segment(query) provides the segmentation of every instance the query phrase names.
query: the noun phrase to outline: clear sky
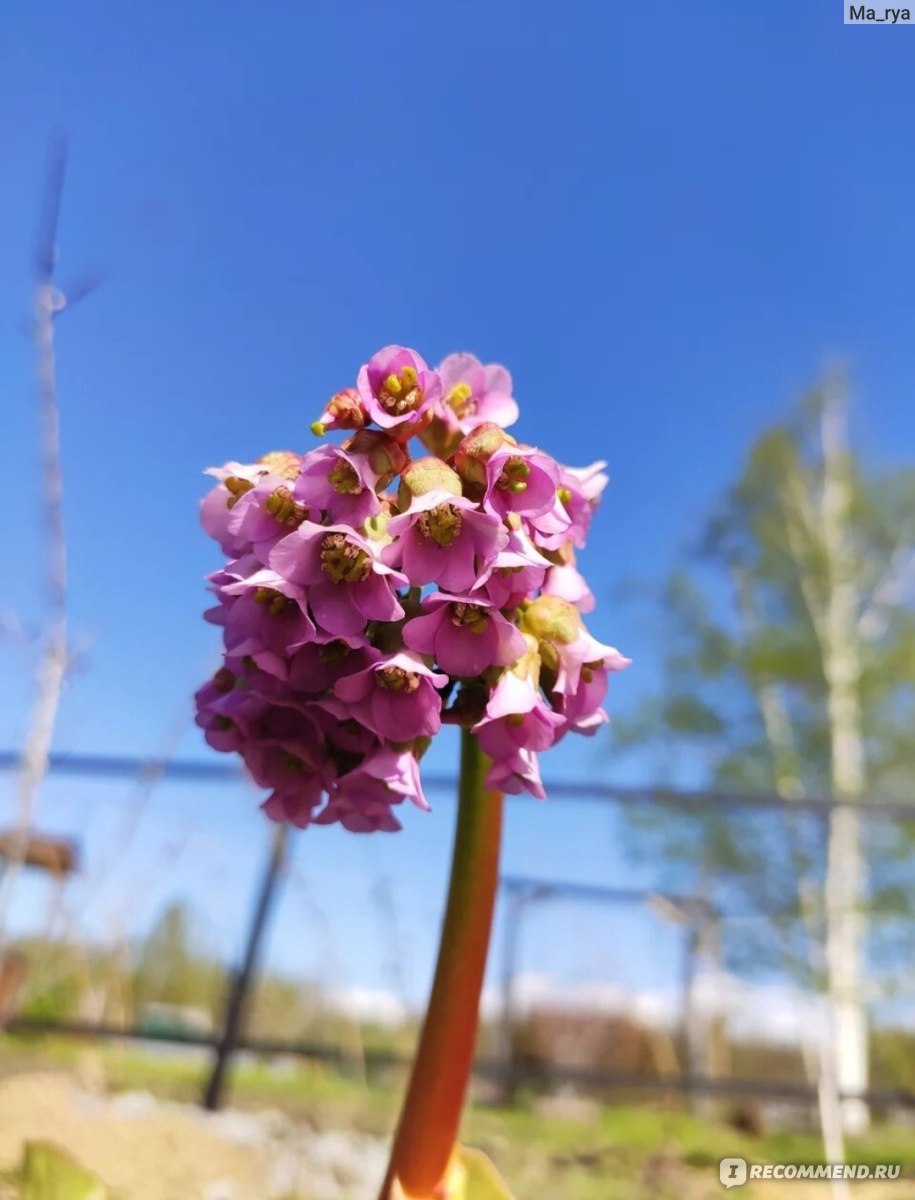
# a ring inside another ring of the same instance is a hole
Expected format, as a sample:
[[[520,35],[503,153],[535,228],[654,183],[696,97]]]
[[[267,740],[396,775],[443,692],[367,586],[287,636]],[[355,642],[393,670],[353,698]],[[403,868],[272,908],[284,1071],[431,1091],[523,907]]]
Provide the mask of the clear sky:
[[[873,460],[911,459],[915,446],[913,30],[843,26],[839,0],[616,4],[613,0],[412,2],[122,3],[7,0],[0,21],[0,464],[5,482],[0,612],[37,625],[42,608],[36,424],[28,335],[29,263],[48,134],[63,125],[73,137],[61,232],[60,283],[101,268],[106,283],[58,325],[73,629],[86,647],[85,668],[64,700],[57,748],[147,754],[162,747],[215,654],[214,632],[201,621],[202,577],[218,558],[195,524],[204,466],[311,443],[308,424],[375,348],[393,341],[414,346],[432,361],[457,348],[509,365],[523,413],[516,432],[573,464],[607,457],[613,480],[583,563],[600,600],[592,629],[636,659],[611,693],[611,707],[625,713],[656,680],[660,630],[647,604],[621,604],[615,593],[627,578],[658,579],[687,544],[754,435],[787,406],[829,357],[850,361],[859,397],[855,437]],[[443,882],[452,808],[441,800],[434,815],[410,819],[404,836],[363,841],[320,829],[299,840],[298,869],[330,919],[347,980],[376,987],[385,975],[373,885],[391,879],[422,988]],[[208,910],[222,948],[231,948],[265,835],[252,793],[164,789],[146,807],[134,849],[135,922],[148,921],[165,895],[187,890]],[[507,865],[560,878],[631,882],[636,870],[618,850],[612,814],[519,803],[511,811]],[[84,834],[91,863],[100,864],[128,799],[125,790],[55,781],[42,809],[49,826]],[[0,747],[21,744],[29,691],[29,651],[1,642]],[[611,739],[562,747],[544,766],[547,777],[645,777],[647,765],[613,758]],[[320,942],[302,895],[282,908],[273,955],[302,963]],[[566,973],[624,969],[581,951]],[[179,746],[183,756],[208,754],[193,728]],[[434,768],[449,769],[452,745],[434,751]],[[625,968],[636,985],[649,959]],[[194,843],[169,853],[190,828]]]

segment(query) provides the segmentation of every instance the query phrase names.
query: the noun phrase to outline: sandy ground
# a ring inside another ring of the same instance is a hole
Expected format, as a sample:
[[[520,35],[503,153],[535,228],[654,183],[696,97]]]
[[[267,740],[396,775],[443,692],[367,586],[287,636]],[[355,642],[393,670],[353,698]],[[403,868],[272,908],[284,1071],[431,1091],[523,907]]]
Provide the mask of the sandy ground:
[[[245,1114],[230,1112],[208,1115],[190,1106],[160,1103],[146,1093],[129,1093],[103,1098],[80,1089],[75,1082],[57,1073],[17,1075],[0,1082],[0,1167],[8,1169],[20,1162],[23,1144],[27,1139],[46,1138],[69,1150],[82,1164],[97,1173],[104,1182],[130,1200],[279,1200],[290,1196],[307,1200],[372,1200],[385,1167],[386,1151],[383,1142],[354,1133],[336,1132],[315,1133],[296,1126],[280,1113]]]
[[[25,1140],[48,1139],[65,1148],[84,1166],[95,1172],[116,1193],[116,1200],[376,1200],[378,1184],[385,1170],[387,1149],[382,1140],[354,1132],[311,1130],[278,1112],[206,1114],[194,1106],[160,1101],[143,1091],[104,1096],[60,1072],[17,1074],[0,1081],[0,1170],[7,1171],[19,1165]],[[712,1173],[690,1169],[660,1154],[647,1166],[635,1200],[708,1200],[725,1195],[752,1200],[836,1200],[830,1184],[772,1182],[726,1192]],[[915,1200],[915,1184],[911,1181],[850,1185],[850,1200]],[[540,1200],[566,1200],[549,1184],[550,1195],[540,1197],[540,1183],[528,1181],[520,1194]],[[609,1182],[597,1172],[592,1178],[598,1200]],[[0,1187],[0,1200],[15,1194]]]

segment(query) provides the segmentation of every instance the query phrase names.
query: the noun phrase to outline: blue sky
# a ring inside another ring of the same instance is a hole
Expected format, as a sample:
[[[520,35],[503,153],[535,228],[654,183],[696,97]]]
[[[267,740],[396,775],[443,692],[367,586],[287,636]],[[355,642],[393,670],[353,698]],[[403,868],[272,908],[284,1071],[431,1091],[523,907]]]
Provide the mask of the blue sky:
[[[523,412],[518,434],[574,464],[607,457],[613,480],[583,564],[601,601],[592,628],[637,661],[614,689],[611,706],[624,713],[656,682],[661,632],[648,604],[621,604],[616,589],[630,577],[658,579],[687,545],[752,438],[796,397],[829,357],[849,361],[857,387],[856,441],[875,462],[910,459],[915,448],[915,340],[911,31],[843,26],[837,0],[765,4],[510,0],[416,3],[118,4],[9,0],[0,19],[0,462],[7,488],[0,612],[41,620],[36,420],[28,336],[29,257],[49,132],[64,125],[73,139],[61,234],[60,283],[102,268],[106,283],[58,325],[73,628],[87,645],[86,669],[65,698],[57,748],[151,754],[162,745],[216,654],[212,631],[201,622],[202,577],[217,557],[195,524],[204,466],[310,442],[308,424],[375,348],[396,340],[435,360],[455,348],[510,366]],[[380,874],[400,885],[420,984],[431,949],[451,828],[446,800],[397,838],[361,842],[321,829],[300,840],[300,868],[329,911],[353,981],[376,983],[384,973],[369,888]],[[135,920],[148,920],[163,896],[186,890],[207,908],[225,948],[257,867],[251,848],[266,836],[250,792],[203,792],[151,801],[138,836],[143,863],[166,861]],[[510,815],[508,867],[599,882],[632,880],[610,814],[517,804]],[[126,792],[54,782],[43,813],[59,830],[84,830],[90,862],[102,862]],[[29,692],[28,652],[1,642],[0,746],[20,744]],[[610,740],[561,748],[545,765],[552,777],[644,777],[648,764],[615,760]],[[202,858],[186,850],[172,863],[166,848],[184,823],[198,830],[223,874],[204,888]],[[301,959],[295,901],[288,899],[272,942],[278,959]],[[453,746],[436,749],[431,765],[448,769]],[[180,753],[206,753],[192,729]],[[654,969],[636,955],[629,974]]]

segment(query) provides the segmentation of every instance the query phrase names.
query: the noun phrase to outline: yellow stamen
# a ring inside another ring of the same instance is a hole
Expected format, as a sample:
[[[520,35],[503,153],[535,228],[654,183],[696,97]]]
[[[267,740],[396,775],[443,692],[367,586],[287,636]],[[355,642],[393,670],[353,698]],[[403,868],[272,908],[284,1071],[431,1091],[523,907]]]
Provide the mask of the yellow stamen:
[[[517,455],[506,460],[496,485],[502,490],[517,494],[524,492],[527,487],[527,480],[531,473],[531,468],[525,460]]]
[[[443,504],[428,512],[423,513],[419,518],[417,524],[423,536],[432,540],[440,547],[450,546],[461,534],[463,521],[461,513],[451,505]]]
[[[458,417],[462,417],[473,414],[477,408],[477,403],[470,385],[465,382],[460,382],[451,390],[446,398],[446,403]]]
[[[297,501],[289,489],[284,487],[278,487],[267,499],[265,505],[267,511],[281,524],[297,527],[305,520],[308,514],[307,506]]]
[[[341,458],[331,470],[328,475],[328,481],[338,494],[359,495],[364,489],[356,470],[352,464]]]
[[[257,587],[254,593],[254,598],[257,603],[266,605],[271,616],[280,615],[290,607],[292,601],[277,590],[266,587]]]
[[[350,542],[343,533],[329,533],[322,538],[320,556],[322,570],[333,583],[356,583],[367,579],[371,572],[371,562],[368,554],[360,548]]]
[[[392,372],[381,383],[376,394],[379,402],[387,414],[398,416],[416,409],[423,399],[423,390],[419,387],[417,372],[412,366],[404,366],[399,375]]]
[[[236,476],[229,476],[223,481],[225,486],[230,493],[230,497],[227,501],[227,506],[229,509],[233,508],[243,494],[251,490],[255,486],[252,482]]]

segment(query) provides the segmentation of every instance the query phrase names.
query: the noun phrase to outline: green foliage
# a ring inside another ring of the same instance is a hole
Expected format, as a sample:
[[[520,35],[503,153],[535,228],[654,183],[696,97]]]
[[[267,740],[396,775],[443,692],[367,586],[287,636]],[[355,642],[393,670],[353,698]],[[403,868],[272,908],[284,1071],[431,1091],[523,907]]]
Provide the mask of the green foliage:
[[[472,1148],[460,1147],[460,1163],[464,1173],[464,1177],[454,1200],[512,1200],[511,1195],[490,1159],[480,1151]]]
[[[181,903],[174,903],[166,909],[140,949],[134,980],[135,997],[138,1006],[150,1002],[205,1008],[213,1019],[217,1018],[222,1007],[225,988],[225,970],[213,956],[209,955],[189,909]]]
[[[825,479],[821,424],[826,389],[812,391],[797,414],[764,433],[750,449],[743,468],[699,534],[686,564],[671,574],[659,596],[666,650],[663,688],[634,717],[618,722],[618,746],[654,750],[672,775],[684,761],[712,789],[820,796],[831,794],[832,766],[826,666],[816,616],[831,593],[830,561],[819,513]],[[839,462],[852,496],[845,527],[853,569],[861,644],[859,681],[869,794],[915,798],[915,482],[915,468],[874,473],[849,452]],[[796,814],[711,811],[698,806],[696,812],[635,817],[635,839],[663,856],[671,879],[682,886],[710,878],[765,912],[788,913],[800,873],[822,883],[826,849],[825,826]],[[912,903],[912,833],[900,824],[893,832],[874,821],[865,830],[877,910],[896,915]],[[803,959],[800,945],[786,945],[787,927],[770,946]]]
[[[50,1142],[37,1141],[26,1143],[22,1173],[21,1200],[109,1200],[111,1194],[96,1177],[77,1164],[64,1150]]]

